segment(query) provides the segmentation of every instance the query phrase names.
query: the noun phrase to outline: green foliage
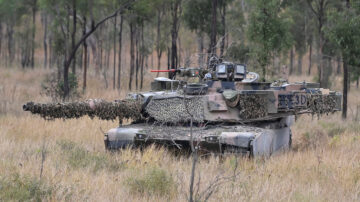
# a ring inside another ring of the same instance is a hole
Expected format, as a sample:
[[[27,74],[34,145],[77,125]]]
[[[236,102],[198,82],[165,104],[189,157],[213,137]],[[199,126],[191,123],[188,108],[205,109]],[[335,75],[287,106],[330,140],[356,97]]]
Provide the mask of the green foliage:
[[[3,201],[42,201],[50,197],[52,193],[53,188],[46,185],[41,181],[34,178],[26,177],[20,177],[19,174],[13,174],[6,177],[0,178],[0,200]]]
[[[195,31],[202,33],[206,33],[209,37],[211,33],[212,11],[212,1],[206,0],[194,0],[192,1],[185,1],[183,19],[185,24],[190,30]],[[220,33],[224,31],[224,28],[220,20],[220,11],[223,5],[225,4],[225,6],[229,4],[232,0],[220,0],[222,1],[218,1],[217,18],[217,33]],[[239,15],[235,16],[239,18]]]
[[[103,169],[105,169],[112,172],[116,172],[122,169],[125,166],[122,164],[120,164],[113,159],[108,156],[109,155],[94,152],[90,152],[84,148],[77,145],[73,142],[64,140],[57,142],[57,143],[61,150],[65,155],[67,163],[73,168],[75,169],[84,168],[91,168],[91,170],[95,173]]]
[[[41,85],[44,94],[50,97],[55,101],[58,101],[62,99],[64,94],[64,82],[61,78],[59,81],[57,74],[55,73],[49,73],[45,78]],[[74,99],[79,98],[80,94],[78,90],[78,83],[76,75],[72,73],[69,73],[69,98]]]
[[[331,22],[329,27],[327,28],[326,33],[328,37],[336,46],[341,52],[344,62],[351,66],[355,67],[357,68],[351,68],[352,75],[358,77],[360,74],[359,66],[360,68],[360,57],[359,59],[360,51],[360,14],[350,7],[342,12],[331,12],[329,19]]]
[[[346,131],[346,127],[340,125],[336,123],[320,122],[320,124],[326,131],[329,137],[332,137],[337,136],[342,134]]]
[[[281,0],[256,0],[252,1],[254,8],[250,16],[250,20],[248,30],[248,36],[250,40],[253,44],[251,46],[255,57],[262,68],[263,72],[263,77],[267,76],[266,75],[266,66],[270,63],[272,55],[282,50],[290,47],[291,43],[291,36],[289,32],[289,26],[290,24],[288,20],[280,16],[281,6]]]
[[[313,33],[315,29],[314,27],[314,23],[310,15],[310,12],[308,7],[306,1],[291,1],[286,9],[285,13],[285,17],[289,19],[291,23],[290,24],[290,30],[296,51],[297,53],[301,55],[305,54],[306,50],[306,47],[307,43],[312,43],[312,31]]]
[[[242,43],[238,44],[234,44],[228,48],[226,53],[225,58],[231,61],[239,62],[242,63],[246,64],[249,58],[249,55],[250,51],[249,47]]]
[[[127,183],[130,188],[131,191],[134,192],[142,194],[157,195],[162,196],[169,197],[173,196],[176,192],[176,185],[172,176],[168,174],[165,170],[162,169],[157,167],[152,167],[154,168],[149,169],[145,174],[140,176],[137,173],[135,177],[131,177],[127,179]]]
[[[194,1],[189,1],[185,3],[184,8],[184,14],[183,18],[185,23],[189,28],[191,30],[196,30],[201,32],[210,33],[211,21],[211,7],[212,9],[211,1],[205,0],[196,0]]]

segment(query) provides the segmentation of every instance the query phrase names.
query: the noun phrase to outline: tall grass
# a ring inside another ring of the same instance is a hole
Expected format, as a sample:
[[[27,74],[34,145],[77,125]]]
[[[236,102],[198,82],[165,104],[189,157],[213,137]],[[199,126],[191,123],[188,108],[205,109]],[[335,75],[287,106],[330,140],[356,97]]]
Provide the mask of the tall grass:
[[[21,105],[30,100],[45,102],[50,98],[40,96],[40,79],[44,74],[42,70],[26,71],[18,69],[7,69],[1,68],[0,80],[0,200],[35,200],[40,199],[56,201],[68,200],[73,201],[183,201],[187,199],[188,189],[190,180],[191,160],[183,156],[175,157],[164,149],[151,147],[142,152],[134,150],[125,150],[113,153],[104,150],[102,131],[118,126],[116,122],[109,122],[85,117],[77,120],[64,120],[46,121],[22,111]],[[233,176],[234,168],[238,174],[215,189],[209,201],[360,201],[360,124],[354,121],[355,112],[351,112],[360,102],[360,91],[352,87],[350,94],[350,109],[348,121],[342,121],[339,113],[319,118],[308,115],[300,116],[292,129],[294,146],[291,151],[279,154],[266,159],[251,159],[239,157],[235,162],[233,155],[221,158],[215,156],[199,160],[195,181],[198,193],[205,191],[215,181],[217,176]],[[125,91],[120,95],[114,89],[103,90],[99,78],[90,75],[88,90],[82,98],[100,97],[110,100],[125,96]],[[40,178],[43,144],[46,150],[42,178]]]

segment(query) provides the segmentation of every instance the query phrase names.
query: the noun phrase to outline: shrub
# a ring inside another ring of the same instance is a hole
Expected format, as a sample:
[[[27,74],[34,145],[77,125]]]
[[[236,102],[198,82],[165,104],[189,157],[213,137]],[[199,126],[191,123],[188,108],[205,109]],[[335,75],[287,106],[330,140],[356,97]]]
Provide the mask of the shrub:
[[[320,122],[320,124],[326,131],[329,137],[332,137],[343,134],[346,130],[346,127],[339,125],[335,123],[332,123]]]
[[[42,92],[53,99],[53,101],[59,101],[63,99],[64,93],[64,83],[63,79],[59,79],[56,73],[54,72],[47,75],[41,85],[42,89]],[[78,91],[78,83],[76,75],[72,73],[69,73],[68,79],[69,83],[69,98],[71,99],[75,99],[80,97],[80,93]]]
[[[96,172],[103,169],[107,169],[111,171],[115,172],[123,168],[123,164],[120,164],[114,160],[110,159],[106,154],[91,152],[82,147],[79,146],[75,143],[71,141],[66,140],[62,140],[57,143],[66,156],[67,162],[72,168],[77,169],[81,168],[92,167],[92,172]]]
[[[169,175],[166,171],[162,169],[157,167],[153,167],[144,174],[140,176],[137,176],[128,178],[127,183],[130,188],[132,192],[144,194],[145,193],[151,195],[156,195],[169,197],[173,196],[176,192],[176,188],[175,183],[171,175]]]
[[[51,186],[50,188],[40,181],[34,178],[25,177],[21,177],[17,174],[14,174],[9,177],[0,179],[0,201],[41,201],[51,196],[53,190]]]

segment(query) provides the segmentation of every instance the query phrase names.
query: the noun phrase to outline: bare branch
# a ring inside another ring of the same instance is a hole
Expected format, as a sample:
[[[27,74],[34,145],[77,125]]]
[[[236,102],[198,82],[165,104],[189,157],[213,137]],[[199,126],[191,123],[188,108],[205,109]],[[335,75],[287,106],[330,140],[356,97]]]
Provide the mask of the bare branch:
[[[124,4],[121,8],[115,11],[115,12],[108,16],[104,18],[95,25],[91,27],[91,29],[85,34],[82,37],[77,43],[71,53],[68,59],[65,64],[65,68],[68,68],[70,65],[72,61],[75,56],[77,50],[84,41],[102,24],[108,20],[116,16],[117,16],[118,12],[122,14],[125,9],[129,7],[134,0],[129,0],[128,2]]]

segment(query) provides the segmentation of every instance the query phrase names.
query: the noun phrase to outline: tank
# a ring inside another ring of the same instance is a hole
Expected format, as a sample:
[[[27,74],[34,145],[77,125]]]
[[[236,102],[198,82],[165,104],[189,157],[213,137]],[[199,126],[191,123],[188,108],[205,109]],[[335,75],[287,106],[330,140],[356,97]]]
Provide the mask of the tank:
[[[306,82],[290,83],[285,81],[267,82],[259,82],[259,77],[257,73],[247,71],[246,65],[230,62],[221,62],[217,60],[205,69],[199,68],[182,68],[166,70],[151,70],[151,72],[168,72],[171,78],[157,77],[151,84],[151,92],[129,93],[125,99],[111,102],[99,99],[89,100],[79,102],[49,103],[44,104],[30,102],[24,105],[23,109],[34,114],[38,114],[47,120],[59,118],[63,119],[78,118],[85,115],[106,120],[119,120],[119,127],[111,129],[104,134],[105,149],[110,150],[116,150],[129,147],[135,148],[142,148],[154,144],[161,145],[173,149],[186,152],[190,151],[190,144],[192,140],[201,152],[232,153],[237,153],[255,156],[271,155],[278,151],[290,149],[292,139],[291,126],[294,122],[297,115],[308,113],[319,116],[341,110],[341,93],[327,89],[319,88],[319,84]],[[124,119],[130,120],[131,124],[122,124]]]

